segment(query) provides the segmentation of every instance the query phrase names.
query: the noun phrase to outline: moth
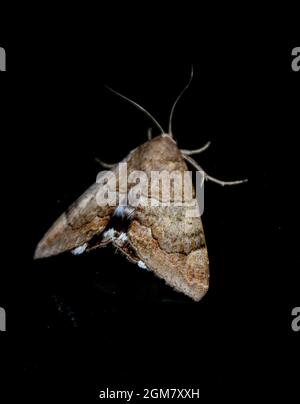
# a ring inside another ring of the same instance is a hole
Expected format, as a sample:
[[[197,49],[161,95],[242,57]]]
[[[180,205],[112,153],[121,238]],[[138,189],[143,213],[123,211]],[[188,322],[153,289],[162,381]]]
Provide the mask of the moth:
[[[196,301],[200,301],[209,288],[209,260],[203,227],[200,215],[195,217],[188,217],[186,205],[175,206],[175,204],[154,206],[147,204],[132,206],[129,202],[120,206],[100,205],[97,201],[97,194],[102,191],[103,183],[96,182],[57,219],[38,244],[33,258],[38,259],[53,256],[68,251],[78,254],[97,248],[104,247],[110,244],[123,254],[129,260],[142,268],[147,268],[177,291],[183,293]],[[160,131],[161,135],[154,137],[148,131],[148,140],[127,155],[121,162],[127,165],[128,175],[136,170],[144,172],[148,179],[154,170],[170,172],[176,171],[182,173],[188,171],[187,162],[199,171],[203,170],[191,156],[200,153],[207,149],[210,142],[199,149],[193,150],[187,150],[179,149],[172,133],[172,120],[175,106],[192,81],[193,73],[192,69],[189,82],[181,92],[172,106],[169,121],[169,129],[167,134],[153,116],[140,105],[114,90],[110,90],[142,111],[148,116]],[[120,179],[118,175],[118,165],[110,165],[102,163],[117,180],[115,184],[118,201],[124,200],[133,187],[130,183],[124,194],[121,189]],[[204,178],[222,185],[233,185],[242,183],[248,180],[225,182],[210,176],[204,172]],[[152,197],[151,193],[141,193],[145,201]],[[196,204],[195,191],[193,187],[193,199]],[[104,186],[110,186],[110,179]],[[174,199],[174,188],[171,195]]]

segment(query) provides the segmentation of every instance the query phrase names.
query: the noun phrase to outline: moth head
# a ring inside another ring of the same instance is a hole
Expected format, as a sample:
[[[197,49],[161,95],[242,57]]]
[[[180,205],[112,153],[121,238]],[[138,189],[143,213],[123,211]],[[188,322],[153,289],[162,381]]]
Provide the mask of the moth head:
[[[167,138],[168,138],[173,142],[176,144],[177,144],[177,143],[172,134],[166,133],[164,133],[160,136]]]

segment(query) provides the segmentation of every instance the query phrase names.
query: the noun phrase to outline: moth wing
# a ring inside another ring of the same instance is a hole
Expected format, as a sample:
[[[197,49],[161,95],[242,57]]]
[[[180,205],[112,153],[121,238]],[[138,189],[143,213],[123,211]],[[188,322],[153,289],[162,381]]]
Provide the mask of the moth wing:
[[[127,233],[129,241],[139,257],[144,262],[148,269],[152,270],[157,276],[165,280],[167,284],[171,286],[177,291],[182,292],[196,301],[198,301],[204,296],[208,289],[209,285],[209,262],[203,227],[200,217],[188,217],[186,207],[158,207],[143,209],[137,209],[135,217],[129,228]]]
[[[91,240],[93,236],[100,234],[106,227],[116,207],[107,205],[102,206],[97,203],[97,194],[103,185],[96,183],[89,188],[58,218],[46,233],[38,244],[34,256],[35,259],[43,258],[55,255],[71,250],[82,247],[82,252],[85,248],[86,244]]]
[[[116,204],[102,206],[97,203],[97,195],[103,185],[99,183],[95,183],[80,197],[71,205],[69,209],[60,216],[50,228],[38,244],[34,256],[35,259],[44,258],[62,253],[80,247],[84,250],[87,246],[86,245],[95,235],[100,235],[107,225],[116,208]],[[108,178],[106,189],[109,188],[116,193],[116,200],[124,196],[123,194],[119,195],[119,179],[118,164],[112,170],[104,172],[114,173],[114,176]],[[121,162],[128,162],[129,169],[132,169],[132,155],[137,151],[133,149]],[[100,242],[96,245],[87,249],[90,249],[104,246],[113,241],[111,240]]]

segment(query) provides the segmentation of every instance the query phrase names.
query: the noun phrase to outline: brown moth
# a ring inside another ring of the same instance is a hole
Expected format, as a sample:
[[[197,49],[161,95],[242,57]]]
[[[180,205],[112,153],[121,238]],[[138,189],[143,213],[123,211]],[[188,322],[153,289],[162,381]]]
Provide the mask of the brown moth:
[[[97,202],[97,195],[104,185],[96,182],[57,219],[38,244],[34,257],[36,259],[48,257],[72,250],[73,254],[80,254],[84,251],[106,246],[111,244],[132,262],[151,271],[176,290],[198,301],[205,295],[209,286],[209,261],[204,232],[200,216],[196,217],[189,217],[186,206],[165,205],[151,206],[149,202],[134,207],[129,204],[121,206],[100,206]],[[149,180],[152,171],[180,172],[182,174],[188,170],[185,160],[199,170],[203,169],[189,156],[203,151],[208,147],[209,143],[197,150],[180,150],[172,134],[172,120],[174,109],[181,96],[188,87],[192,79],[193,71],[189,82],[177,98],[172,108],[169,123],[169,133],[165,133],[161,126],[145,109],[126,97],[110,89],[112,91],[136,106],[148,116],[161,131],[161,135],[153,138],[149,133],[149,140],[129,153],[121,163],[127,163],[128,176],[136,170],[144,172]],[[127,196],[122,191],[118,174],[118,165],[111,166],[104,164],[115,175],[117,196],[119,202]],[[241,183],[245,181],[224,182],[211,177],[205,173],[205,178],[223,185],[232,185]],[[153,197],[151,192],[141,192],[141,197],[147,202]],[[175,201],[174,184],[171,188],[171,200]],[[129,184],[126,192],[130,194],[133,184]],[[197,204],[195,193],[193,189],[193,200]],[[110,179],[106,182],[106,187],[110,187],[110,183]],[[158,200],[162,196],[159,190]]]

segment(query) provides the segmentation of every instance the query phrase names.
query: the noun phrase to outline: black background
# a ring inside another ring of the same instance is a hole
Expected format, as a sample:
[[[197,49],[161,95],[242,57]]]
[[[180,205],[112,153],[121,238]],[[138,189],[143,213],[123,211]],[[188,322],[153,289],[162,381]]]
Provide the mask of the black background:
[[[293,374],[289,369],[295,357],[299,336],[291,330],[291,309],[299,304],[299,259],[297,255],[297,192],[298,176],[299,96],[300,73],[291,70],[291,50],[300,44],[278,36],[225,36],[223,31],[217,39],[201,38],[189,56],[178,51],[158,53],[155,45],[137,46],[134,51],[130,43],[110,43],[108,53],[96,35],[82,40],[63,39],[0,41],[7,51],[7,73],[0,77],[3,127],[2,146],[3,258],[0,304],[7,312],[7,331],[2,339],[13,377],[18,377],[18,386],[23,396],[35,395],[56,397],[80,395],[94,399],[101,387],[199,387],[203,400],[211,402],[220,394],[223,399],[277,395],[287,389],[293,394]],[[152,124],[143,114],[105,89],[105,83],[143,105],[166,128],[172,103],[189,78],[191,63],[194,67],[194,81],[176,108],[173,126],[178,145],[186,149],[199,147],[209,140],[213,142],[209,150],[196,158],[208,174],[224,179],[249,178],[249,184],[225,188],[206,183],[204,225],[210,259],[211,281],[209,292],[198,304],[173,291],[150,273],[144,272],[107,248],[77,257],[67,254],[35,262],[32,258],[36,244],[55,219],[94,181],[99,168],[94,160],[96,156],[109,162],[119,161],[131,150],[146,140],[147,130]],[[285,373],[289,374],[290,388],[281,381]]]

